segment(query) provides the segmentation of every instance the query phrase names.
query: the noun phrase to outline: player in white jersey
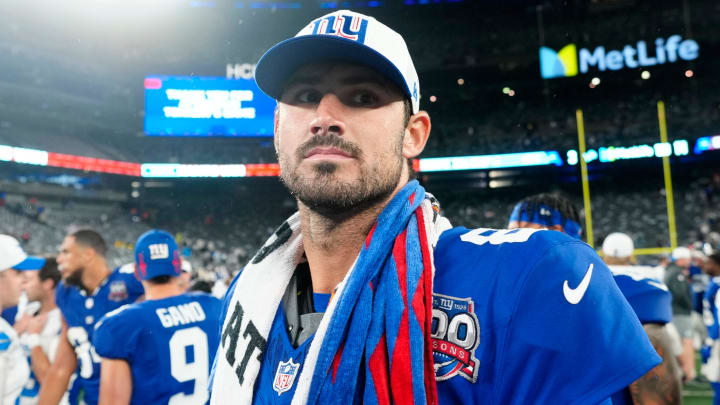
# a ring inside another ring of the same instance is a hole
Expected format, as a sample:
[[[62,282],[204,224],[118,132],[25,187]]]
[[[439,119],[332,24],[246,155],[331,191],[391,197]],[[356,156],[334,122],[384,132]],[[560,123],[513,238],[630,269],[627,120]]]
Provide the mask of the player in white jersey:
[[[16,328],[31,364],[32,374],[21,395],[20,405],[29,405],[36,404],[40,385],[44,380],[51,363],[55,357],[62,329],[62,315],[55,302],[55,289],[61,278],[55,258],[37,258],[40,268],[26,269],[21,272],[22,280],[22,287],[30,303],[29,310],[17,321]]]
[[[15,405],[24,385],[27,381],[30,371],[27,361],[19,342],[18,336],[11,326],[4,320],[0,318],[0,405]],[[7,235],[0,235],[0,277],[5,273],[16,267],[23,267],[27,262],[27,256],[15,239]],[[3,297],[6,293],[7,283],[0,282],[0,310],[2,310]]]

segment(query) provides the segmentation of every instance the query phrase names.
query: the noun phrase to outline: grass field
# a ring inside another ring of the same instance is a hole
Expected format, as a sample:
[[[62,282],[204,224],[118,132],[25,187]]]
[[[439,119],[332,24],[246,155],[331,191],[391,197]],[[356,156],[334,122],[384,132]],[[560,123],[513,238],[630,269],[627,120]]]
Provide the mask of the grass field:
[[[684,405],[711,405],[712,403],[714,394],[712,388],[709,383],[702,384],[698,383],[688,383],[683,388],[683,401]],[[700,375],[700,356],[696,355],[696,365],[697,375]]]

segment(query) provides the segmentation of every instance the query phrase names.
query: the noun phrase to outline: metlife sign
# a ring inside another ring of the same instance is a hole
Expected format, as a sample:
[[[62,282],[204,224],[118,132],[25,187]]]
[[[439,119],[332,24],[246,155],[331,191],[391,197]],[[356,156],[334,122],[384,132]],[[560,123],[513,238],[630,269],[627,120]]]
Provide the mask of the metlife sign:
[[[587,73],[592,70],[601,72],[608,70],[614,71],[629,68],[647,67],[685,60],[687,61],[697,59],[699,55],[699,46],[697,42],[691,39],[684,39],[679,35],[672,35],[666,39],[661,37],[654,40],[654,49],[648,49],[648,44],[644,41],[639,41],[634,45],[629,44],[620,49],[608,50],[603,46],[597,46],[592,50],[585,48],[577,49],[576,44],[569,44],[557,51],[544,46],[539,49],[541,75],[543,79],[574,76]]]

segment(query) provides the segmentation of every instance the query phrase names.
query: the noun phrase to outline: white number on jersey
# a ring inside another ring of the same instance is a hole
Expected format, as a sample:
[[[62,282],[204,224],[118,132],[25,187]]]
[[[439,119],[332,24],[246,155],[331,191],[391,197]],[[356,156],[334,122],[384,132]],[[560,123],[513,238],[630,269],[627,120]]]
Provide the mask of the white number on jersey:
[[[88,337],[86,330],[82,327],[76,326],[77,327],[72,327],[67,330],[67,337],[69,341],[74,348],[77,357],[80,362],[80,377],[87,379],[92,377],[94,368],[94,363],[99,365],[101,360],[97,354]]]
[[[472,243],[480,246],[489,243],[493,245],[497,245],[505,243],[511,243],[526,242],[532,234],[541,230],[539,229],[521,228],[510,230],[496,230],[484,228],[479,228],[470,231],[460,237],[462,241]]]
[[[169,341],[170,352],[171,374],[178,382],[195,381],[193,393],[190,396],[183,393],[177,393],[170,398],[168,405],[200,405],[205,404],[208,399],[208,374],[209,366],[207,336],[205,332],[197,326],[176,331]],[[186,346],[191,346],[194,354],[194,361],[189,364],[187,360],[186,351]]]

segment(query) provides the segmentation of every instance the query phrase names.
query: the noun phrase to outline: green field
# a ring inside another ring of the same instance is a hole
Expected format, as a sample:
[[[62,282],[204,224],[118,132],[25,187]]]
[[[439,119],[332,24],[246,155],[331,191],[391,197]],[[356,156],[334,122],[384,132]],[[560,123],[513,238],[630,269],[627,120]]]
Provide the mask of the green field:
[[[684,405],[711,405],[712,403],[714,393],[709,383],[702,384],[693,382],[685,385],[683,388],[683,400]],[[696,354],[696,367],[697,375],[700,376],[700,367],[701,363],[700,356]]]

